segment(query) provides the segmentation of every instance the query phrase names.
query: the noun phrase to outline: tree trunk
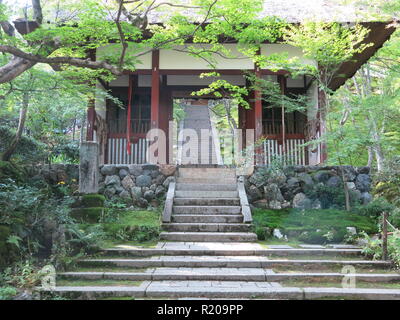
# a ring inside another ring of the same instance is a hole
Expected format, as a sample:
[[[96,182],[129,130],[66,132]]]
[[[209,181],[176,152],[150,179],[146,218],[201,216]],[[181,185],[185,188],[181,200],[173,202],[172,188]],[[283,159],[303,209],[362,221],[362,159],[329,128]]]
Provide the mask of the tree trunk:
[[[29,95],[26,91],[23,95],[23,100],[22,107],[20,111],[19,122],[17,131],[15,136],[12,141],[7,150],[3,153],[2,158],[3,161],[9,161],[15,150],[19,142],[23,132],[29,104]]]

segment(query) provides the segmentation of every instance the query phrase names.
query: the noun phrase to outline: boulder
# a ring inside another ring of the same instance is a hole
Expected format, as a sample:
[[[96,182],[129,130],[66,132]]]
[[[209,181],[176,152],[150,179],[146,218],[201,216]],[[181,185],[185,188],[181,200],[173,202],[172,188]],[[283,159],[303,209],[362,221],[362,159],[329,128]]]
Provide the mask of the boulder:
[[[121,182],[122,186],[125,190],[129,190],[135,185],[133,180],[129,174],[125,176]]]
[[[312,201],[303,193],[299,193],[294,196],[292,203],[293,208],[302,209],[311,209],[312,207]]]
[[[330,187],[335,188],[339,187],[341,184],[341,179],[337,176],[333,176],[331,177],[327,180],[326,185]]]
[[[132,187],[130,190],[131,195],[132,199],[136,202],[140,200],[139,199],[142,197],[142,191],[140,187]]]
[[[101,169],[101,171],[100,169],[102,175],[108,176],[115,175],[117,173],[117,169],[115,165],[104,165]]]
[[[312,178],[309,174],[305,173],[300,173],[297,177],[297,178],[303,186],[304,185],[310,186],[314,183]]]
[[[172,165],[169,165],[163,164],[159,166],[159,171],[160,171],[162,175],[166,176],[166,177],[174,175],[176,171],[176,166]]]
[[[107,176],[105,180],[105,185],[108,186],[120,186],[121,184],[121,182],[119,176],[115,175],[110,175],[112,176]]]
[[[168,189],[170,182],[171,182],[175,181],[175,177],[171,176],[169,177],[167,177],[163,183],[163,187],[167,189]]]
[[[342,166],[343,174],[344,172],[345,181],[349,181],[350,182],[355,180],[357,174],[356,171],[353,166]]]
[[[333,174],[331,171],[325,170],[321,170],[314,173],[313,177],[316,182],[319,183],[326,183],[330,178]]]
[[[365,205],[369,203],[373,200],[373,198],[371,194],[367,192],[363,192],[361,195],[361,201],[363,205]]]
[[[123,179],[127,176],[129,175],[129,171],[127,169],[123,168],[119,170],[119,176],[122,180]]]
[[[262,199],[260,200],[254,201],[253,203],[254,207],[263,209],[267,209],[268,207],[268,201],[264,199]]]
[[[268,205],[270,209],[277,210],[283,209],[282,208],[282,206],[281,202],[280,202],[276,200],[271,200],[273,201],[270,201]]]
[[[141,165],[133,165],[131,166],[130,166],[129,170],[130,174],[136,177],[141,175],[143,173],[143,169]]]
[[[152,184],[149,188],[150,190],[155,191],[157,187],[157,184]]]
[[[320,201],[320,200],[317,199],[312,202],[312,207],[310,208],[315,209],[322,209],[322,205]]]
[[[165,189],[164,187],[159,185],[159,187],[158,185],[155,191],[155,195],[156,197],[160,197],[164,195],[165,193]]]
[[[158,165],[152,164],[143,164],[142,166],[143,170],[147,170],[151,171],[156,170],[158,171],[159,168]]]
[[[117,192],[114,186],[107,186],[104,191],[104,195],[108,198],[110,198],[116,194]]]
[[[356,179],[355,184],[358,190],[362,192],[369,192],[371,189],[371,179],[369,175],[367,174],[359,174]]]
[[[147,187],[151,185],[152,181],[151,177],[147,175],[141,175],[136,178],[136,185],[139,187]]]
[[[119,194],[119,198],[120,197],[124,199],[131,199],[131,196],[129,191],[125,190],[123,191]]]
[[[250,186],[247,191],[248,196],[250,197],[251,201],[255,201],[261,199],[263,196],[261,191],[254,185],[250,185]]]
[[[151,201],[154,197],[155,196],[154,191],[150,190],[149,190],[145,192],[143,196],[147,201]]]
[[[288,179],[286,185],[287,183],[287,187],[291,189],[294,188],[298,188],[300,185],[300,180],[297,178],[293,177]]]
[[[356,188],[356,186],[354,182],[346,182],[348,190],[355,190]]]
[[[283,202],[284,200],[284,199],[280,190],[280,189],[277,184],[273,183],[272,183],[265,186],[264,187],[264,191],[265,199],[268,201],[274,201]]]
[[[370,167],[364,166],[365,167],[361,167],[357,168],[357,173],[360,174],[369,174],[370,172]]]
[[[277,228],[273,230],[273,236],[276,238],[280,239],[284,238],[284,236],[281,232],[279,228],[278,230]]]
[[[346,227],[347,233],[348,234],[352,235],[356,235],[357,233],[357,231],[355,227]]]
[[[281,170],[274,170],[268,175],[267,179],[267,183],[270,184],[276,184],[279,186],[285,185],[287,178],[283,171]]]

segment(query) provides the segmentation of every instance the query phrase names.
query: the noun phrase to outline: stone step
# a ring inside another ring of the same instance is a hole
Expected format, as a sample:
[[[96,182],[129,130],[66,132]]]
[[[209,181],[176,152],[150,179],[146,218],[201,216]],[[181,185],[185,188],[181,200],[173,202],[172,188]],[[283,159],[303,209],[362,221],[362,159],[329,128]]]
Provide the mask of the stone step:
[[[150,280],[154,281],[161,280],[199,280],[230,281],[266,281],[266,274],[271,272],[271,270],[259,268],[165,268],[151,268],[147,269],[143,272],[70,272],[58,273],[57,277],[61,279],[74,279],[97,280],[103,279],[112,280],[122,280],[141,281]]]
[[[180,168],[179,167],[178,172],[180,178],[197,178],[204,179],[202,178],[221,179],[236,179],[236,170],[232,168]]]
[[[170,245],[166,248],[108,248],[102,250],[103,254],[115,256],[131,256],[144,257],[161,255],[172,256],[195,256],[199,255],[206,256],[256,256],[279,257],[296,256],[303,255],[308,256],[312,255],[317,256],[361,256],[361,249],[305,249],[272,249],[246,248],[248,243],[241,245],[238,249],[232,248],[232,245],[222,246],[208,242],[209,243],[197,243],[191,248],[182,244],[176,243],[172,246]]]
[[[240,214],[241,212],[241,207],[239,206],[173,206],[173,214],[204,214],[208,215],[215,214],[220,214],[224,215],[229,214]]]
[[[144,297],[151,298],[178,298],[182,297],[201,298],[224,298],[229,299],[233,298],[284,299],[294,299],[301,300],[331,298],[361,299],[378,300],[400,300],[400,289],[394,289],[323,288],[312,287],[308,288],[301,288],[281,287],[278,283],[268,282],[228,281],[145,281],[139,286],[74,286],[57,287],[51,292],[64,297],[86,299],[90,299],[102,297],[133,297],[140,298]],[[41,289],[42,293],[50,290]]]
[[[240,199],[238,198],[210,198],[212,199],[206,198],[174,198],[174,204],[178,206],[218,206],[222,205],[227,206],[235,206],[240,205]]]
[[[219,223],[221,224],[215,223],[164,223],[162,225],[162,229],[169,232],[249,232],[251,226],[247,224],[235,223],[231,224],[227,223]]]
[[[73,279],[96,280],[104,279],[111,280],[119,280],[142,281],[150,280],[154,281],[167,280],[193,280],[216,281],[264,281],[275,282],[288,280],[313,281],[340,281],[344,278],[344,273],[274,273],[271,269],[255,268],[209,268],[205,267],[193,268],[171,268],[164,267],[160,268],[149,268],[142,272],[65,272],[57,274],[57,278],[64,279]],[[361,273],[354,274],[356,280],[370,283],[381,282],[385,283],[390,282],[400,282],[400,274],[371,273],[359,274]],[[345,276],[351,276],[349,273]]]
[[[177,183],[199,184],[235,184],[236,186],[237,181],[236,177],[234,178],[209,178],[205,177],[199,178],[184,178],[178,177],[177,179]]]
[[[393,265],[390,262],[384,261],[348,260],[288,260],[271,259],[261,256],[173,256],[154,256],[156,257],[132,259],[127,258],[121,259],[108,258],[94,259],[86,259],[78,261],[80,266],[99,266],[104,267],[108,266],[115,267],[146,268],[157,267],[188,267],[239,268],[268,268],[292,266],[301,267],[311,267],[317,269],[321,267],[341,266],[350,265],[356,267],[389,268]]]
[[[239,242],[248,242],[257,241],[257,237],[256,234],[252,233],[228,232],[160,232],[160,240],[171,241],[193,241],[206,242],[223,241],[230,242],[228,241]]]
[[[182,214],[178,215],[172,215],[172,222],[179,223],[239,223],[243,222],[243,215],[185,215]]]
[[[207,184],[187,183],[177,183],[176,186],[176,190],[193,191],[235,191],[238,189],[237,188],[236,184]]]
[[[238,192],[236,191],[188,191],[178,190],[176,191],[175,192],[175,197],[178,198],[211,198],[238,198]]]

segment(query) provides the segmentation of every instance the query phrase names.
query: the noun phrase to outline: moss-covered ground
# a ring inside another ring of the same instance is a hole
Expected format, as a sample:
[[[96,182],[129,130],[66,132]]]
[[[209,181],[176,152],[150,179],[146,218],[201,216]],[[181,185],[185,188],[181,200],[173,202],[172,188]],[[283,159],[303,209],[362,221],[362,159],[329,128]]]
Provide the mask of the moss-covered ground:
[[[253,227],[260,241],[264,240],[271,236],[272,230],[278,228],[283,233],[288,235],[290,242],[297,243],[301,242],[322,244],[332,242],[342,242],[345,237],[347,232],[346,227],[355,227],[358,232],[363,231],[367,233],[373,233],[378,231],[376,223],[372,218],[358,214],[360,213],[333,209],[306,210],[290,209],[275,210],[259,209],[254,209],[252,213],[253,215]],[[270,241],[265,244],[272,244]]]

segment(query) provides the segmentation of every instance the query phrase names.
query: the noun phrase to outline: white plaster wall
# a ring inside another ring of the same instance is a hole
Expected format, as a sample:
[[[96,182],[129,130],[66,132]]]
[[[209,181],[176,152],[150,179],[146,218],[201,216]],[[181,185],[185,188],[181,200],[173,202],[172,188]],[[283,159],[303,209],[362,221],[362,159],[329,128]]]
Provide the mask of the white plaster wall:
[[[298,57],[300,63],[306,64],[310,64],[315,66],[317,65],[315,61],[305,58],[302,49],[298,48],[285,44],[262,44],[261,47],[261,54],[264,55],[269,56],[269,55],[278,53],[282,53],[286,52],[287,53],[289,58],[293,58]]]
[[[168,75],[167,78],[167,85],[186,85],[191,86],[191,85],[195,86],[197,85],[201,86],[204,85],[205,87],[217,79],[209,77],[205,78],[201,78],[197,75]],[[236,75],[223,75],[220,79],[225,80],[234,85],[238,85],[243,86],[245,85],[245,80],[244,76]]]
[[[211,69],[207,61],[200,58],[191,56],[185,52],[180,52],[172,49],[170,50],[160,50],[160,69],[190,69],[194,70]],[[245,56],[237,50],[237,44],[225,44],[224,46],[230,50],[230,56],[235,58],[226,58],[216,54],[213,55],[213,59],[215,59],[218,69],[234,69],[239,70],[250,69],[254,69],[254,65],[253,61]],[[195,44],[194,46],[200,48],[209,48],[209,45],[200,45]],[[175,48],[180,49],[185,46],[178,46]]]

